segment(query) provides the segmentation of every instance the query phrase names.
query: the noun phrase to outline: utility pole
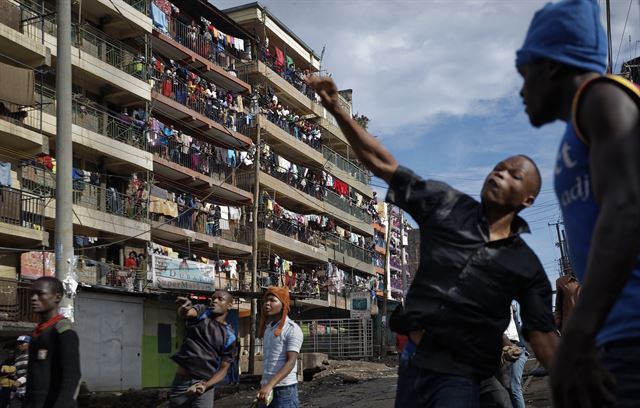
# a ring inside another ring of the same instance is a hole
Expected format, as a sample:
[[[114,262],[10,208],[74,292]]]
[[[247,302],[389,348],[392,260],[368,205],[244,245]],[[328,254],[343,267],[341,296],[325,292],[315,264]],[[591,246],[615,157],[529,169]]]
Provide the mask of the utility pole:
[[[561,272],[561,276],[572,274],[572,268],[569,260],[568,255],[565,236],[564,230],[560,230],[561,221],[556,221],[558,222],[547,224],[550,226],[555,226],[558,240],[556,244],[559,247],[561,256],[560,261]]]
[[[606,0],[606,17],[607,27],[608,49],[608,60],[607,73],[611,74],[613,71],[612,48],[611,24],[610,0]]]
[[[253,375],[255,368],[255,354],[257,322],[257,299],[254,297],[258,290],[257,285],[258,249],[258,224],[260,196],[260,183],[261,135],[261,119],[260,115],[256,115],[256,150],[254,162],[255,169],[254,178],[255,176],[253,211],[253,238],[252,245],[253,259],[251,282],[251,290],[254,295],[251,300],[250,335],[250,345],[248,367],[249,372]]]
[[[404,234],[405,230],[404,225],[404,212],[401,208],[400,213],[400,229],[401,261],[402,285],[402,302],[403,306],[406,297],[407,287],[407,278],[405,268],[405,255]]]
[[[388,298],[389,294],[390,256],[391,221],[391,204],[386,203],[386,222],[385,259],[384,276],[383,305],[382,309],[380,333],[381,333],[381,355],[386,356],[387,340],[387,326],[388,328],[387,316]]]
[[[66,283],[73,284],[74,278],[72,259],[74,255],[73,242],[73,229],[72,164],[73,159],[72,144],[72,87],[71,42],[71,0],[56,0],[57,46],[56,73],[56,151],[57,161],[56,184],[56,214],[55,233],[56,277],[64,283],[65,295],[60,304],[60,311],[68,318],[73,321],[74,315],[74,308],[75,288]]]

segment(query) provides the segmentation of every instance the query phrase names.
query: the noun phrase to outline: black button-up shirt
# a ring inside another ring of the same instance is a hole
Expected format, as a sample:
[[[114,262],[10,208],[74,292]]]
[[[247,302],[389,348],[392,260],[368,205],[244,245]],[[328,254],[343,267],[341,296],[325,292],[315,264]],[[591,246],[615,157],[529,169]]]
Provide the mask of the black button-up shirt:
[[[525,221],[517,216],[512,227],[515,234],[508,238],[489,242],[489,230],[479,202],[444,183],[424,180],[411,171],[400,166],[392,178],[387,200],[408,212],[420,226],[420,266],[406,297],[404,311],[393,314],[390,323],[394,331],[406,334],[412,330],[426,329],[413,362],[419,366],[436,372],[480,378],[490,377],[498,370],[502,345],[501,338],[510,321],[510,304],[514,298],[520,304],[524,333],[533,330],[547,332],[556,330],[551,308],[553,290],[538,258],[518,234],[529,231]]]

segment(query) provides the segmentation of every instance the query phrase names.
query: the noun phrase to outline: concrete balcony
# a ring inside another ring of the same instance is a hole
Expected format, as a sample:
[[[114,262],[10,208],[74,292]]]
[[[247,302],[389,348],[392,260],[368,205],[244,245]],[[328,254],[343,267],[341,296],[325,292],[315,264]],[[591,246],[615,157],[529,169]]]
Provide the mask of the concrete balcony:
[[[199,159],[196,164],[191,153],[182,153],[180,145],[174,141],[170,141],[168,145],[157,145],[148,144],[147,150],[153,154],[154,172],[166,179],[174,181],[189,188],[206,194],[211,193],[216,197],[231,202],[244,202],[249,203],[253,201],[253,194],[236,186],[235,171],[233,167],[216,163],[211,156],[207,157],[202,154],[198,154]]]
[[[147,220],[147,203],[105,187],[93,185],[86,183],[75,183],[73,194],[73,213],[74,233],[82,235],[97,236],[104,232],[120,236],[135,236],[139,239],[145,241],[150,240],[149,224]],[[55,189],[56,185],[55,174],[48,170],[33,166],[22,166],[20,173],[20,181],[23,189],[39,193],[47,197],[44,215],[49,221],[44,222],[52,229],[55,225],[55,215],[56,200],[49,197],[55,197]]]
[[[294,86],[264,63],[258,60],[244,66],[241,71],[241,76],[245,75],[262,84],[266,78],[268,84],[273,90],[282,104],[288,105],[303,115],[314,115],[318,117],[322,117],[324,113],[324,108],[310,99]]]
[[[148,17],[150,4],[150,0],[83,0],[82,7],[82,11],[85,16],[91,16],[96,22],[101,18],[108,21],[105,26],[105,31],[112,32],[119,32],[123,36],[130,36],[134,35],[136,31],[142,31],[151,34],[153,25],[150,17]]]
[[[7,147],[30,156],[34,156],[41,153],[49,153],[49,141],[48,137],[38,132],[25,127],[23,123],[14,120],[6,117],[0,116],[0,146]]]
[[[185,63],[191,68],[196,70],[207,80],[236,93],[251,93],[251,86],[236,75],[228,72],[226,68],[243,64],[230,55],[212,50],[211,42],[206,40],[200,35],[192,36],[189,31],[189,27],[175,19],[171,19],[168,33],[162,33],[154,29],[152,40],[153,50],[168,58]]]
[[[171,242],[184,243],[185,238],[190,241],[190,247],[194,249],[218,254],[231,257],[240,256],[246,256],[252,254],[252,247],[244,230],[241,235],[240,231],[219,231],[215,234],[207,234],[203,232],[195,231],[192,226],[188,226],[179,218],[166,223],[165,221],[152,221],[152,237]]]
[[[287,156],[296,158],[298,164],[308,167],[323,167],[326,161],[321,153],[307,144],[297,139],[286,131],[267,119],[266,115],[260,115],[259,124],[260,128],[266,133],[266,137],[262,138],[277,152],[287,151]]]
[[[43,246],[48,246],[49,240],[49,235],[44,229],[44,207],[45,203],[44,198],[29,192],[7,187],[0,187],[0,243],[4,246],[12,247],[39,248]]]
[[[316,122],[325,130],[323,133],[323,137],[325,138],[325,142],[333,148],[337,152],[344,155],[348,154],[349,143],[339,127],[335,124],[330,121],[323,116]]]
[[[72,136],[74,147],[78,153],[95,158],[108,157],[107,163],[109,168],[120,168],[124,166],[132,170],[153,170],[153,158],[151,154],[145,151],[146,142],[141,128],[126,122],[105,110],[100,106],[83,102],[73,101],[73,117]],[[31,110],[24,123],[32,128],[39,129],[42,125],[42,132],[52,136],[49,141],[55,144],[56,125],[57,121],[55,115],[55,95],[52,90],[45,88],[36,92],[36,102],[42,98],[43,103],[42,110]]]
[[[248,148],[252,143],[251,138],[240,133],[229,129],[222,124],[208,117],[204,114],[205,110],[204,104],[199,100],[193,101],[187,98],[186,84],[184,87],[184,100],[174,91],[168,96],[162,95],[161,90],[162,83],[158,81],[155,88],[152,92],[152,97],[154,101],[154,110],[164,116],[175,120],[179,120],[190,124],[191,128],[197,128],[202,135],[220,144],[227,146],[244,150]],[[174,88],[183,86],[181,84],[177,84]]]
[[[345,241],[336,237],[331,236],[327,236],[327,252],[329,260],[336,262],[347,267],[352,268],[371,275],[375,274],[375,268],[374,266],[371,252],[363,248]]]
[[[286,259],[312,261],[327,262],[328,259],[326,250],[322,247],[317,247],[298,241],[295,239],[266,228],[258,230],[258,239],[260,244],[267,244],[276,248],[275,251]]]
[[[146,80],[146,66],[144,62],[136,60],[137,52],[129,48],[121,42],[109,37],[104,33],[88,25],[73,25],[72,30],[72,43],[71,54],[74,78],[74,82],[89,88],[93,87],[97,89],[102,88],[106,82],[117,89],[107,95],[110,101],[123,104],[142,99],[146,101],[151,101],[151,86]],[[56,24],[48,20],[45,25],[44,43],[51,51],[51,55],[57,56]],[[42,33],[37,25],[24,27],[29,30],[35,38],[39,38]]]
[[[329,214],[342,224],[353,228],[356,232],[368,236],[373,235],[373,229],[370,224],[372,220],[366,219],[366,215],[358,208],[350,206],[338,194],[326,189],[321,191],[320,195],[311,195],[309,190],[305,190],[300,187],[295,187],[283,180],[287,180],[287,174],[274,172],[280,179],[261,170],[260,181],[261,187],[272,193],[271,197],[291,211],[307,214]],[[254,173],[244,173],[239,177],[238,184],[248,191],[255,184]]]
[[[370,174],[325,145],[318,146],[318,150],[289,133],[278,125],[267,119],[267,115],[260,115],[259,125],[266,134],[266,138],[267,142],[275,151],[288,157],[294,157],[297,164],[303,165],[309,167],[323,167],[325,170],[341,180],[346,182],[367,197],[372,197],[373,191],[370,185]]]
[[[22,12],[19,6],[6,0],[2,0],[2,10],[4,14],[0,13],[0,53],[9,56],[17,62],[33,67],[44,65],[51,66],[51,53],[48,47],[40,41],[33,37],[28,30],[26,31],[21,25]]]

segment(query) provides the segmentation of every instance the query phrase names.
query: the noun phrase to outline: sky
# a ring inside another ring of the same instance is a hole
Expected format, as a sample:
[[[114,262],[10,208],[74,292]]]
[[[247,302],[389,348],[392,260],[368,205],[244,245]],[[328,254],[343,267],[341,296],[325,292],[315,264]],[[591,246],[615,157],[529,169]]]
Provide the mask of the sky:
[[[525,154],[537,161],[543,176],[542,191],[533,207],[521,212],[533,232],[524,238],[537,254],[551,279],[556,279],[559,251],[555,245],[555,229],[547,224],[558,221],[560,214],[553,190],[552,170],[564,124],[557,123],[538,129],[531,127],[525,114],[519,94],[521,80],[514,66],[515,52],[521,45],[533,13],[547,2],[539,0],[264,0],[259,1],[320,55],[322,48],[326,46],[322,66],[332,76],[340,89],[353,89],[353,110],[371,118],[369,129],[392,152],[399,162],[424,177],[444,181],[465,192],[477,196],[486,175],[498,161],[515,154]],[[640,25],[640,0],[616,0],[611,2],[613,58],[616,71],[624,60],[639,55]],[[245,0],[210,0],[217,8],[224,9],[250,2]],[[387,187],[382,180],[373,180],[382,197]]]

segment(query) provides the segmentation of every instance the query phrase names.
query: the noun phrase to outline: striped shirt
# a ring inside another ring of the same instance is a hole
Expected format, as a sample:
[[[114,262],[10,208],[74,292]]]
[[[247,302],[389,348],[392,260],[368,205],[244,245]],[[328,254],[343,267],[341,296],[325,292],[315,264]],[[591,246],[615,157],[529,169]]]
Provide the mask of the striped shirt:
[[[16,389],[16,395],[23,397],[26,393],[27,372],[28,364],[28,352],[24,353],[16,356],[15,363],[16,371],[15,375],[16,381],[20,381],[21,385]]]

